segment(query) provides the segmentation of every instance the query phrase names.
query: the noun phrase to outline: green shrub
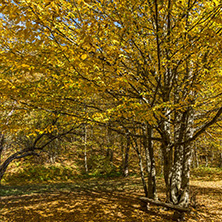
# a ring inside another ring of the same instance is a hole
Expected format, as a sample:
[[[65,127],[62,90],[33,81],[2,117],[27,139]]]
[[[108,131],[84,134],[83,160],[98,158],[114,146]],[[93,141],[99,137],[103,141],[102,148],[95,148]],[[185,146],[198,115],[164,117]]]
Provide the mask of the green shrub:
[[[97,176],[110,176],[119,175],[119,171],[118,173],[117,168],[107,157],[99,155],[93,155],[89,160],[89,162],[88,163],[91,175],[96,177]]]

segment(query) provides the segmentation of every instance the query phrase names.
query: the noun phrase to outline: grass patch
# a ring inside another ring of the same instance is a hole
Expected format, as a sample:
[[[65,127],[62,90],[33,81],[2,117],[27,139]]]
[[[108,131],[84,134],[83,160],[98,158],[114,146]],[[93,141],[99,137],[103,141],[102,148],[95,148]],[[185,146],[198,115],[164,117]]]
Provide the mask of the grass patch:
[[[86,179],[89,178],[105,178],[103,179],[108,178],[114,178],[122,176],[122,173],[117,171],[112,171],[114,172],[107,173],[103,174],[105,173],[96,172],[88,173],[84,173],[78,176],[80,178]]]
[[[200,167],[193,169],[192,170],[191,174],[193,179],[199,179],[203,180],[204,177],[204,180],[208,181],[209,180],[222,180],[222,168],[215,168],[200,166],[202,167]]]
[[[83,182],[78,182],[76,183],[60,183],[38,184],[18,185],[1,185],[0,188],[0,196],[14,196],[21,195],[40,194],[44,193],[63,192],[69,192],[76,191],[83,187],[81,183]]]
[[[35,194],[54,193],[64,193],[79,192],[83,191],[87,192],[96,191],[105,192],[116,191],[120,191],[122,192],[129,189],[141,188],[140,178],[136,178],[137,180],[130,178],[111,178],[101,177],[98,181],[98,177],[91,177],[83,178],[83,176],[80,176],[71,182],[44,183],[34,184],[35,183],[30,184],[10,185],[8,184],[0,185],[0,197],[8,196],[29,195]],[[129,180],[129,183],[125,182]],[[115,186],[112,185],[115,184]]]

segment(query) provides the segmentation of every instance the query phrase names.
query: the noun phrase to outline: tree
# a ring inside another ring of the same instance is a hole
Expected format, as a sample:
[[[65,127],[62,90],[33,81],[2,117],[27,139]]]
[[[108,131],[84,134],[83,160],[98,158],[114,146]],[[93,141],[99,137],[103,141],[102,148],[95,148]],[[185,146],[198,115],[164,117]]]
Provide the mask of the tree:
[[[216,122],[222,113],[221,100],[221,68],[221,33],[222,29],[221,14],[221,5],[218,0],[210,1],[183,0],[179,2],[170,0],[138,1],[132,0],[128,1],[85,1],[81,0],[71,1],[60,0],[52,1],[10,1],[5,1],[1,6],[2,16],[1,21],[1,30],[5,32],[0,41],[3,61],[1,68],[1,73],[8,76],[2,78],[3,86],[0,93],[9,100],[15,100],[25,107],[36,107],[68,116],[77,118],[81,121],[93,122],[99,124],[111,123],[112,129],[122,134],[126,133],[134,139],[140,137],[144,138],[149,165],[149,185],[148,190],[155,190],[155,162],[153,154],[153,141],[160,143],[163,156],[164,173],[167,201],[177,205],[188,206],[189,202],[189,184],[192,144],[207,128]],[[144,131],[134,131],[135,124]]]
[[[72,124],[67,123],[67,120],[65,116],[58,116],[53,113],[50,113],[37,110],[38,111],[32,110],[27,114],[22,116],[23,120],[19,120],[17,115],[16,108],[15,108],[14,112],[10,115],[10,119],[7,123],[6,127],[2,128],[0,150],[1,154],[5,152],[4,159],[2,157],[0,164],[0,181],[1,181],[9,165],[12,161],[31,156],[37,156],[38,158],[44,153],[48,154],[50,161],[58,155],[62,150],[61,146],[59,146],[62,141],[66,140],[66,137],[73,136],[81,136],[81,133],[79,132],[80,124],[72,119]],[[14,124],[15,121],[20,121],[18,124]]]

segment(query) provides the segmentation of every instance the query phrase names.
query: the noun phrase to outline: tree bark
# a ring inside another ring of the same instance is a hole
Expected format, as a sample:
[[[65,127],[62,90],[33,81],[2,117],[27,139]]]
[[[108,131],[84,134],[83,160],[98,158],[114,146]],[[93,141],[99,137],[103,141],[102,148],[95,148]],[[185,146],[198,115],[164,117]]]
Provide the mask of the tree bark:
[[[184,153],[185,147],[187,145],[179,145],[183,140],[186,132],[186,126],[187,128],[186,120],[188,113],[186,110],[181,116],[182,117],[177,116],[177,120],[178,124],[175,124],[174,131],[174,141],[176,141],[178,145],[176,145],[175,144],[174,151],[174,163],[172,169],[171,188],[171,196],[170,200],[174,203],[172,204],[179,204],[180,200],[181,191],[182,187],[182,180],[183,166],[185,151]]]
[[[0,163],[1,165],[2,154],[4,147],[5,137],[4,139],[4,134],[0,133]]]
[[[193,146],[192,154],[192,158],[193,168],[195,168],[199,167],[199,156],[198,156],[196,144]]]
[[[156,200],[155,200],[148,198],[144,197],[140,197],[140,201],[141,199],[142,201],[150,203],[155,205],[160,206],[166,207],[180,212],[188,212],[191,210],[188,208],[178,206],[168,203],[163,202]]]
[[[148,191],[146,183],[145,178],[143,167],[143,163],[141,153],[139,150],[138,145],[136,139],[134,139],[135,143],[135,147],[134,148],[138,156],[139,162],[140,171],[141,177],[142,182],[144,191],[146,197],[148,197]]]
[[[166,188],[166,202],[171,202],[170,194],[171,192],[171,185],[172,169],[172,148],[167,144],[162,142],[161,147],[163,153],[164,165],[164,177]]]
[[[147,124],[147,134],[145,138],[143,138],[147,141],[144,141],[144,145],[146,158],[147,171],[148,175],[148,198],[155,199],[155,200],[159,198],[157,197],[156,182],[156,173],[155,160],[153,147],[153,143],[152,138],[153,130],[149,124]]]
[[[16,159],[20,159],[25,157],[28,156],[37,155],[37,153],[36,153],[33,151],[32,151],[25,149],[26,150],[19,151],[13,154],[9,157],[1,164],[0,169],[0,181],[1,181],[7,169],[7,168],[12,161]]]
[[[178,137],[176,138],[177,144],[175,147],[174,152],[174,163],[172,172],[171,185],[171,198],[170,198],[173,204],[182,206],[183,207],[188,207],[189,203],[189,190],[190,170],[192,158],[191,154],[192,152],[192,148],[191,143],[188,143],[181,145],[181,141],[186,140],[190,140],[188,139],[192,137],[193,133],[192,125],[193,121],[193,117],[191,108],[188,108],[182,115],[180,122],[179,131]]]
[[[129,158],[130,142],[130,137],[128,133],[127,133],[126,137],[127,141],[125,152],[124,165],[123,170],[123,174],[126,178],[129,174]]]
[[[220,152],[219,161],[219,168],[222,168],[222,152]]]
[[[112,132],[108,126],[107,133],[107,146],[106,155],[108,159],[109,159],[112,164],[113,160],[113,148],[112,150],[113,142],[114,142],[112,137],[112,135],[113,137]]]
[[[88,173],[88,166],[87,151],[87,128],[85,123],[84,126],[84,139],[83,137],[84,141],[84,162],[85,172]]]

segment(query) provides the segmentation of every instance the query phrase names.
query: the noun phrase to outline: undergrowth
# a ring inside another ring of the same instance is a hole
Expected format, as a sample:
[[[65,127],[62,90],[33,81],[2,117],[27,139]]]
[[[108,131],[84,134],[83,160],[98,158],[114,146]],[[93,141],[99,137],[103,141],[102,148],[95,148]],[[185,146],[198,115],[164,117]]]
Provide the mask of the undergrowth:
[[[192,169],[191,172],[192,178],[195,179],[201,179],[201,181],[204,177],[204,180],[222,180],[222,168],[217,168],[201,166],[200,167]]]
[[[74,167],[62,165],[30,165],[32,164],[24,166],[18,170],[9,172],[8,173],[7,171],[2,180],[3,184],[8,184],[12,185],[25,184],[48,183],[67,182],[72,181],[76,179],[83,178],[83,179],[90,178],[104,178],[117,177],[121,176],[121,172],[118,171],[114,168],[108,168],[108,166],[106,170],[101,170],[97,168],[93,171],[91,171],[87,173],[82,172],[78,170]]]
[[[92,178],[109,178],[118,177],[122,175],[121,170],[112,166],[101,167],[98,160],[96,167],[92,170],[87,173],[84,173],[77,169],[76,166],[68,166],[60,164],[48,165],[38,165],[28,164],[22,167],[23,168],[17,167],[17,171],[10,171],[5,174],[2,181],[2,184],[8,184],[12,185],[25,184],[49,183],[66,182],[70,182],[76,179],[83,178],[83,179]],[[197,179],[200,180],[222,180],[222,168],[218,168],[204,167],[202,166],[197,168],[192,169],[191,174],[191,178],[195,180]]]
[[[29,165],[25,167],[24,167],[17,171],[12,173],[10,172],[5,174],[3,178],[3,182],[9,184],[19,184],[36,183],[51,182],[64,181],[71,180],[77,177],[78,175],[76,171],[76,170],[69,166],[59,165],[51,165],[47,166],[43,165]]]

